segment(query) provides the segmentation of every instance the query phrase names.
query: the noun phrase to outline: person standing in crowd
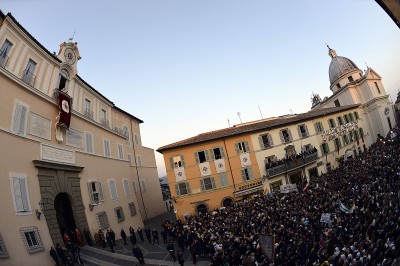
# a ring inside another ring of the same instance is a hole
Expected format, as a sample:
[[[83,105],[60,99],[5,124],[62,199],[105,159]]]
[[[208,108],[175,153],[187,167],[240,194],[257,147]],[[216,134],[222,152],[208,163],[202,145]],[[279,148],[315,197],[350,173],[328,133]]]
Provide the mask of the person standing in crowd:
[[[106,235],[106,239],[107,243],[109,246],[111,250],[111,252],[113,252],[114,254],[115,250],[114,252],[114,247],[111,235],[109,230],[107,230]]]
[[[178,263],[181,265],[179,266],[183,266],[184,265],[184,261],[183,254],[181,250],[178,250],[177,253],[177,257]]]
[[[104,248],[106,248],[106,241],[105,236],[102,230],[100,229],[99,228],[98,234],[103,247]]]
[[[56,245],[56,252],[61,261],[63,265],[65,265],[67,261],[67,258],[65,254],[63,249],[62,248],[58,242]]]
[[[140,228],[142,227],[138,227],[137,231],[139,236],[141,240],[141,242],[144,242],[143,229]]]
[[[112,238],[113,245],[116,246],[116,237],[115,233],[112,229],[112,228],[109,229],[111,240]]]
[[[55,262],[57,266],[59,266],[59,262],[56,250],[52,247],[51,248],[49,252],[50,256],[52,257]]]
[[[150,229],[146,227],[144,231],[145,231],[145,234],[147,239],[150,244],[151,242],[151,230]]]
[[[154,228],[152,232],[153,241],[152,243],[154,246],[155,242],[156,240],[158,245],[159,243],[159,238],[158,234],[159,234],[157,230]]]
[[[127,236],[123,228],[122,227],[120,234],[120,235],[124,242],[124,245],[127,245],[127,240],[126,242]]]
[[[170,240],[167,246],[167,249],[171,257],[174,262],[176,261],[175,250],[174,244],[173,244],[171,240]]]
[[[134,255],[138,260],[140,264],[144,264],[145,263],[144,261],[144,257],[142,252],[138,246],[139,245],[134,244],[136,245],[133,245],[133,247],[132,251]]]
[[[132,246],[136,244],[137,242],[136,236],[134,231],[130,231],[130,240],[132,244]]]
[[[168,234],[167,230],[163,227],[161,230],[162,240],[163,238],[163,244],[168,244],[167,235]]]
[[[89,246],[93,246],[92,240],[90,234],[90,233],[86,228],[85,226],[84,228],[84,234],[86,242]]]

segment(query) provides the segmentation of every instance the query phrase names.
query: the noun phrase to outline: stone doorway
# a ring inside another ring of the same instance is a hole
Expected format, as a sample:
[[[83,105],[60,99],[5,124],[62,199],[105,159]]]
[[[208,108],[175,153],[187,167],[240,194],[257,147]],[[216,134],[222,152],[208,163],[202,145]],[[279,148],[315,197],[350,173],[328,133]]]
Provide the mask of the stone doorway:
[[[290,175],[289,178],[290,176],[290,183],[293,184],[298,184],[298,185],[303,183],[303,181],[301,171],[295,173]]]
[[[55,211],[56,209],[56,214],[57,220],[60,230],[62,237],[65,233],[69,234],[77,228],[72,207],[70,197],[68,193],[60,193],[55,197],[54,206]]]
[[[200,213],[202,214],[206,214],[208,212],[208,208],[207,205],[203,204],[199,204],[196,208],[196,209],[199,215]]]
[[[33,163],[38,169],[38,177],[41,195],[41,200],[43,207],[43,212],[47,223],[48,229],[54,245],[63,243],[61,228],[67,225],[70,227],[74,226],[83,233],[84,228],[89,229],[85,213],[85,208],[82,201],[79,173],[83,170],[83,167],[61,164],[38,160],[34,160]],[[69,204],[71,205],[63,206],[60,201],[68,199]],[[66,221],[61,221],[65,218],[60,217],[65,215]]]

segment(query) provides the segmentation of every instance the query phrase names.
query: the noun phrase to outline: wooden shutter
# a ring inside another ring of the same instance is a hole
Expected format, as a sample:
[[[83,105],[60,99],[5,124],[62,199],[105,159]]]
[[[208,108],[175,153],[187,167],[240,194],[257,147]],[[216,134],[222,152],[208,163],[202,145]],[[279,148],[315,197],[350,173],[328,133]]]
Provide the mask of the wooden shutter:
[[[21,184],[21,180],[18,178],[13,178],[12,182],[13,182],[14,197],[16,209],[17,212],[23,212],[25,211],[24,206],[22,192]]]
[[[200,184],[202,192],[203,191],[205,191],[205,186],[204,179],[200,179]]]
[[[254,179],[253,172],[251,167],[249,167],[248,169],[247,167],[249,178],[250,179]]]
[[[183,168],[185,166],[184,157],[183,155],[180,155],[181,165]]]
[[[244,144],[245,148],[247,153],[250,152],[249,146],[247,141],[245,141]]]
[[[303,137],[301,132],[300,125],[298,125],[297,128],[298,134],[300,139],[301,138]]]
[[[211,159],[211,160],[215,160],[214,148],[212,149],[210,149]]]
[[[307,125],[304,125],[304,129],[305,129],[306,136],[309,136],[309,133]]]
[[[241,171],[242,173],[242,177],[244,182],[247,181],[246,174],[246,169],[242,169]]]
[[[260,136],[258,137],[260,146],[261,149],[265,149],[264,141],[263,140],[263,136]]]
[[[289,137],[289,141],[292,141],[293,139],[291,132],[288,128],[287,130]]]
[[[175,187],[176,195],[178,195],[179,197],[180,193],[179,184],[175,184]]]
[[[125,195],[126,197],[130,197],[131,195],[131,193],[129,185],[129,182],[126,178],[124,181],[123,179],[124,189]]]
[[[111,197],[113,200],[118,199],[117,188],[116,189],[116,184],[115,180],[109,180],[109,184],[111,193]]]
[[[272,147],[274,145],[273,142],[272,136],[273,135],[269,134],[267,136],[270,147]]]
[[[89,195],[90,199],[90,203],[94,204],[92,203],[94,203],[93,193],[92,186],[92,182],[89,182],[87,183],[88,187]]]
[[[25,136],[26,125],[27,117],[27,111],[28,111],[27,107],[19,103],[16,103],[14,112],[13,129],[12,131],[17,134],[23,136]]]
[[[104,194],[102,184],[100,181],[97,181],[99,197],[99,201],[104,201]]]
[[[215,189],[216,187],[214,177],[211,176],[210,178],[211,180],[212,188]]]
[[[189,183],[187,182],[185,182],[186,190],[187,188],[187,193],[190,194],[191,193],[190,190]]]
[[[210,161],[208,153],[208,150],[204,150],[205,158],[207,162]]]
[[[196,164],[199,164],[200,163],[198,153],[198,151],[197,151],[195,152],[194,152]]]
[[[281,144],[282,142],[284,145],[285,141],[284,139],[283,132],[281,131],[279,131],[279,135],[281,140]]]
[[[173,161],[174,157],[170,157],[170,163],[171,169],[174,169],[175,168],[174,163],[174,159]]]
[[[224,149],[223,147],[219,147],[220,152],[221,156],[221,158],[225,158]]]
[[[238,155],[240,154],[239,143],[235,143],[235,148]]]

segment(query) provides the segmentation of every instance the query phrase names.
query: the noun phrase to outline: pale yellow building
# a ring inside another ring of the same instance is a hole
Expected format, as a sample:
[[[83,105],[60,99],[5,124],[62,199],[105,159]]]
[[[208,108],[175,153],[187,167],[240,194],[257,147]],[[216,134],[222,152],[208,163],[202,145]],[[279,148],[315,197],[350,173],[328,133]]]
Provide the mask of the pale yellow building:
[[[0,153],[0,193],[2,197],[0,225],[0,265],[52,265],[53,261],[49,255],[50,247],[62,242],[62,233],[77,228],[83,232],[84,228],[88,229],[92,235],[100,229],[112,228],[119,235],[120,228],[125,228],[143,226],[143,220],[153,217],[165,212],[155,161],[154,150],[142,146],[140,126],[143,121],[119,108],[112,102],[78,75],[77,65],[80,59],[77,43],[71,41],[62,43],[57,54],[51,53],[23,28],[11,14],[0,13],[0,141],[2,145]]]

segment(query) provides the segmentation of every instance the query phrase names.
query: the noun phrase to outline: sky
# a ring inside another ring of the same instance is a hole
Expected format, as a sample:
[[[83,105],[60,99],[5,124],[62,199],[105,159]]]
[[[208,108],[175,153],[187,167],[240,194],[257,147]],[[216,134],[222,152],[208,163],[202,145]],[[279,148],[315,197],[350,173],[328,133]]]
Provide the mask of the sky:
[[[362,70],[371,67],[380,74],[387,93],[395,102],[400,85],[400,29],[374,0],[289,0],[283,1],[261,0],[120,0],[107,1],[91,0],[0,0],[0,8],[4,14],[10,12],[23,27],[51,52],[58,51],[60,44],[73,36],[78,46],[82,58],[78,63],[78,73],[83,79],[122,109],[145,121],[141,126],[142,145],[155,149],[206,132],[224,128],[245,122],[292,113],[302,113],[311,110],[311,93],[318,93],[322,98],[331,95],[328,71],[330,60],[327,44],[341,56],[349,58]],[[159,177],[166,174],[163,156],[155,151]]]

